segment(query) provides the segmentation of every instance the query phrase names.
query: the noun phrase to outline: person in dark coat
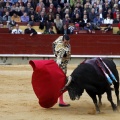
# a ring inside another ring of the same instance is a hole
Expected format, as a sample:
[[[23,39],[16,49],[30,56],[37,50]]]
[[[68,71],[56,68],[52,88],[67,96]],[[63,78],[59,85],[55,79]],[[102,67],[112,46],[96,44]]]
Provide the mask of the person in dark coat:
[[[37,34],[36,30],[32,28],[31,24],[29,23],[28,22],[27,27],[24,31],[25,34],[30,34],[30,36],[32,36],[36,34]]]
[[[62,29],[61,34],[70,34],[70,29],[67,28],[69,27],[65,24],[64,24]]]

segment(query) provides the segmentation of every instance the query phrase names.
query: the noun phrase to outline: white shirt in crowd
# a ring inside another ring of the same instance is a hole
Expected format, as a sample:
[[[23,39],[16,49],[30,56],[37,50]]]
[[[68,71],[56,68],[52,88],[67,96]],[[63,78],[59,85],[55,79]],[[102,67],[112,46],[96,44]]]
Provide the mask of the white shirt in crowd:
[[[11,33],[14,34],[23,34],[23,31],[20,29],[13,29]]]
[[[107,18],[105,19],[104,20],[104,24],[113,24],[113,19]]]

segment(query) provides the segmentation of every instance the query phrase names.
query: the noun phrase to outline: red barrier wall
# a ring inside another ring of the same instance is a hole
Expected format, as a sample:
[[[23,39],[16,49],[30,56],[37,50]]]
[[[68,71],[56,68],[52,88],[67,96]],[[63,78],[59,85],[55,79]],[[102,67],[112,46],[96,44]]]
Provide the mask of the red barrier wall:
[[[0,34],[0,54],[53,54],[52,51],[52,42],[60,35],[36,35],[31,37],[28,35],[20,35],[4,34]],[[70,40],[72,51],[72,55],[120,55],[120,36],[116,35],[102,35],[84,34],[79,34],[75,35],[70,35],[71,41]]]

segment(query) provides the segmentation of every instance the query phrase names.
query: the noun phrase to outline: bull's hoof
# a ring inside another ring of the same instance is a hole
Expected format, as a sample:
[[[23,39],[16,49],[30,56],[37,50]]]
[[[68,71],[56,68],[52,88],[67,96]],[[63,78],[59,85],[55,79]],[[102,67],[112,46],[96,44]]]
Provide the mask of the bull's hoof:
[[[118,110],[116,105],[113,106],[113,111],[117,111]]]
[[[100,111],[96,111],[96,114],[100,114]]]

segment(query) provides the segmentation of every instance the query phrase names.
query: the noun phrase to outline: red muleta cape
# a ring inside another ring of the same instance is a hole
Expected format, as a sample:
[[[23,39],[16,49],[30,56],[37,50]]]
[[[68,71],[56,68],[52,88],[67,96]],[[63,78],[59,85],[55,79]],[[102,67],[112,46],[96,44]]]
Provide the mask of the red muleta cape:
[[[32,86],[34,91],[36,95],[39,100],[39,102],[40,106],[45,108],[49,108],[53,106],[57,103],[58,98],[62,93],[59,91],[64,87],[66,79],[66,75],[64,73],[61,68],[60,69],[54,60],[32,60],[30,61],[29,62],[29,63],[32,67],[33,68],[32,81]]]

